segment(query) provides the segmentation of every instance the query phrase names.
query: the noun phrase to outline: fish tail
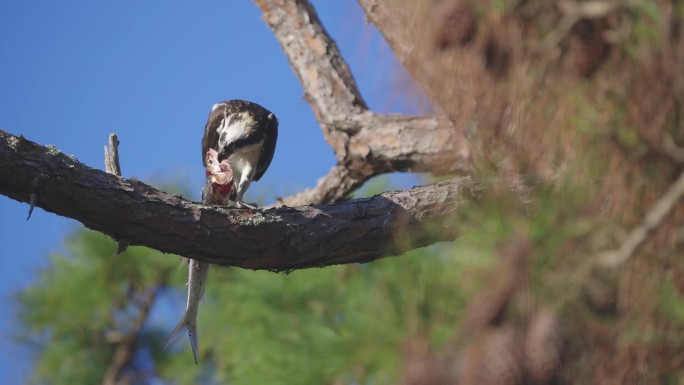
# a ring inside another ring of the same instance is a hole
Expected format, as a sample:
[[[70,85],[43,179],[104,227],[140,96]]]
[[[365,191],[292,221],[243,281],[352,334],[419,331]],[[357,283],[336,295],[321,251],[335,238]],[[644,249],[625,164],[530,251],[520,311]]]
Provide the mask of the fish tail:
[[[199,350],[198,341],[199,339],[197,330],[196,313],[195,316],[190,319],[187,325],[190,342],[193,353],[194,358],[196,365],[198,364]]]
[[[196,364],[198,363],[198,342],[197,323],[196,319],[197,313],[192,311],[192,309],[188,309],[183,315],[181,319],[175,328],[167,338],[162,350],[164,351],[180,337],[183,332],[187,330]]]

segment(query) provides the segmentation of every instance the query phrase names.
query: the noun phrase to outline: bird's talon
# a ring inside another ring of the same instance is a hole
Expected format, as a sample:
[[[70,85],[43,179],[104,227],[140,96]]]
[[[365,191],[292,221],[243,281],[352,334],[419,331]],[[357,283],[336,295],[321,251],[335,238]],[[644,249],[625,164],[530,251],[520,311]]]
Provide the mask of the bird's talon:
[[[248,204],[244,202],[240,201],[236,201],[235,204],[236,208],[244,209],[242,208],[251,209],[257,209],[257,207],[256,205]]]

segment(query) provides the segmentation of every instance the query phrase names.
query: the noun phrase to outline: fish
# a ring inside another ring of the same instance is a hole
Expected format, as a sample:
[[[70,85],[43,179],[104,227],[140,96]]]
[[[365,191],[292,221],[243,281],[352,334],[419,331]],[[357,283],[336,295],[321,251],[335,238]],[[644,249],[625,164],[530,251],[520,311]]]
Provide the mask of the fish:
[[[181,319],[164,344],[163,352],[187,330],[194,358],[196,365],[199,361],[199,338],[197,328],[197,317],[199,305],[204,293],[209,269],[209,264],[200,262],[195,260],[190,260],[188,267],[189,272],[188,289],[188,293],[186,309]]]
[[[195,363],[199,363],[199,339],[197,327],[197,316],[200,302],[204,294],[209,268],[209,264],[190,259],[188,266],[188,290],[186,310],[177,325],[166,340],[162,350],[164,351],[180,337],[184,331],[187,331],[192,349]],[[218,154],[213,148],[206,152],[206,172],[207,180],[202,192],[203,204],[223,206],[227,205],[234,186],[232,169],[226,160],[218,162]]]
[[[218,160],[218,152],[213,149],[209,149],[206,154],[206,171],[207,181],[202,191],[203,203],[209,205],[228,206],[230,198],[233,193],[234,188],[233,171],[227,159],[220,162]]]

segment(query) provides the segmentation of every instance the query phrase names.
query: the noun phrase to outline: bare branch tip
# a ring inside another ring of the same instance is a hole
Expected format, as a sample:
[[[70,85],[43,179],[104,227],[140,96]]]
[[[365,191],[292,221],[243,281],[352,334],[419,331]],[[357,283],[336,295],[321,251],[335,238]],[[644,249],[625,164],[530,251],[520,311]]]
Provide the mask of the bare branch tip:
[[[122,253],[125,252],[130,244],[130,243],[128,240],[122,239],[123,240],[119,240],[117,244],[117,255]]]
[[[26,220],[28,221],[31,217],[33,211],[37,200],[37,194],[33,192],[31,193],[30,194],[30,205],[27,218]]]
[[[109,142],[108,146],[105,146],[105,169],[107,173],[116,175],[121,177],[121,171],[120,164],[119,160],[118,147],[120,143],[118,137],[114,132],[109,135]]]

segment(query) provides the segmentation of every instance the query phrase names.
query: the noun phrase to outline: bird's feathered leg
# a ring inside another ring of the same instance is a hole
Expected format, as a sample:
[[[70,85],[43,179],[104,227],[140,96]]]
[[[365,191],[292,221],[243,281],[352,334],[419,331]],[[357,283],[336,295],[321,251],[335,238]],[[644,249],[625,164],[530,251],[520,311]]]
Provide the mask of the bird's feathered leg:
[[[236,187],[236,191],[235,206],[239,208],[248,208],[255,209],[256,207],[246,203],[243,200],[243,196],[249,187],[251,183],[252,175],[253,177],[254,170],[251,164],[247,163],[243,167],[240,179]]]

